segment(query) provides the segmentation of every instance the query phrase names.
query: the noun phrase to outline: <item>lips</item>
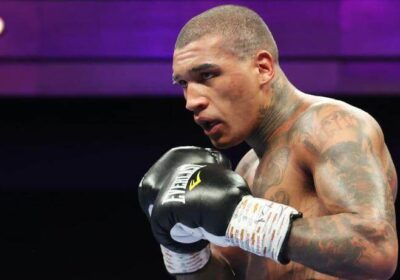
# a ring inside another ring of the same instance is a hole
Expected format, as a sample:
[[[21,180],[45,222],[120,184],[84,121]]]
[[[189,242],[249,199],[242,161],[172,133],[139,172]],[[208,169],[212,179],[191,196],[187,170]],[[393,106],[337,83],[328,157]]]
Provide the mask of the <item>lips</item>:
[[[212,129],[215,125],[219,123],[218,121],[214,121],[212,122],[208,122],[204,123],[203,128],[204,130],[208,131]]]
[[[195,116],[195,122],[205,130],[208,130],[214,125],[218,122],[217,120],[208,118],[196,118]]]
[[[203,129],[206,135],[209,135],[215,133],[216,131],[215,127],[222,122],[220,121],[215,119],[207,118],[195,118],[195,122]]]

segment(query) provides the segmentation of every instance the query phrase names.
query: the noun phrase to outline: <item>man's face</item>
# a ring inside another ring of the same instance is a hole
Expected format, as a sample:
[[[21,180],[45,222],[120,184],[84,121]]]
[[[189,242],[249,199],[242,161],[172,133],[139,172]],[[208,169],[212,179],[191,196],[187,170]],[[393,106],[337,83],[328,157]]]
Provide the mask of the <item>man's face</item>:
[[[260,105],[262,101],[262,95],[257,77],[258,69],[252,58],[241,60],[224,46],[222,38],[214,36],[206,36],[181,48],[175,50],[173,60],[173,75],[174,83],[178,84],[183,88],[187,109],[193,112],[195,122],[202,127],[204,132],[210,139],[214,146],[221,148],[227,148],[241,143],[253,132],[259,121],[258,117]]]

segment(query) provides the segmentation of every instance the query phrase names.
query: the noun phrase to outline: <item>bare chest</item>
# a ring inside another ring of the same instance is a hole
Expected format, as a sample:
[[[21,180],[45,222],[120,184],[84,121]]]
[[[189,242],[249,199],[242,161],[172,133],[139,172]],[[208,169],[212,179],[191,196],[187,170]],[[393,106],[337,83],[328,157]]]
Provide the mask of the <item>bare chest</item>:
[[[304,217],[316,217],[329,214],[316,194],[312,176],[305,170],[301,166],[293,153],[289,148],[284,147],[277,149],[258,163],[253,165],[245,177],[251,189],[253,196],[262,198],[291,206],[302,212]],[[326,275],[319,273],[300,264],[292,262],[287,265],[281,265],[265,258],[254,255],[249,255],[246,277],[248,279],[337,279]]]
[[[274,148],[273,150],[258,162],[252,165],[245,177],[250,187],[253,196],[292,206],[298,210],[313,216],[325,214],[323,209],[318,209],[320,202],[316,194],[312,176],[310,172],[303,168],[301,163],[292,150],[286,146]]]

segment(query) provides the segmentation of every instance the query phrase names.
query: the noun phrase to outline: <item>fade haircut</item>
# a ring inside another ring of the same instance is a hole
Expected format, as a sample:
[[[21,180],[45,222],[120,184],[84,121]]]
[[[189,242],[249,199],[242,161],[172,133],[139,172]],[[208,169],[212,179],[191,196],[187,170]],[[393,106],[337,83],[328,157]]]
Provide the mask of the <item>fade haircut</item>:
[[[274,39],[268,27],[261,17],[255,12],[245,7],[234,5],[222,5],[208,10],[194,17],[184,25],[178,36],[175,46],[175,49],[183,48],[190,43],[199,39],[206,35],[221,35],[226,46],[241,59],[245,59],[254,55],[259,49],[267,50],[272,56],[275,62],[278,62],[278,50]]]

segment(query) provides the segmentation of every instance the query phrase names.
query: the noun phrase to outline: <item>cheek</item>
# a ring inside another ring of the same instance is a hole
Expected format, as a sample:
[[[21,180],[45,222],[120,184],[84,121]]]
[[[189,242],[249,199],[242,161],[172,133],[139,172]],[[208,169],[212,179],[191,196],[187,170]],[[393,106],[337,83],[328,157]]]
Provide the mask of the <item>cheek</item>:
[[[231,95],[235,100],[238,99],[244,99],[247,94],[247,93],[251,88],[251,83],[249,83],[247,79],[246,79],[242,76],[238,75],[234,75],[232,79],[230,79],[229,84],[232,93]]]
[[[256,110],[258,99],[258,92],[254,84],[249,77],[237,74],[239,75],[233,75],[228,78],[221,80],[215,88],[214,97],[219,110],[226,116],[229,116],[229,119],[241,123],[245,123],[249,118],[253,118]]]

